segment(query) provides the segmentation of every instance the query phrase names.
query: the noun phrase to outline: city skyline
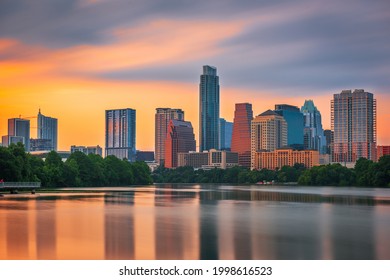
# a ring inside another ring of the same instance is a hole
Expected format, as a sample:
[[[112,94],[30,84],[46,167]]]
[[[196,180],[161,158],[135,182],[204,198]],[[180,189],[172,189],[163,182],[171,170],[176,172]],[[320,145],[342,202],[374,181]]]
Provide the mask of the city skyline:
[[[138,117],[137,132],[137,149],[154,150],[154,108],[164,107],[179,108],[186,112],[186,119],[192,122],[198,144],[199,121],[198,96],[199,67],[206,64],[217,66],[220,78],[220,117],[233,121],[235,103],[253,103],[254,116],[273,108],[275,104],[289,104],[300,107],[306,99],[313,99],[322,116],[323,129],[330,129],[330,102],[332,95],[346,89],[364,89],[375,94],[377,101],[377,145],[390,144],[390,135],[386,122],[390,117],[390,113],[386,110],[390,105],[390,54],[388,50],[390,43],[390,19],[386,13],[390,4],[386,1],[371,3],[364,1],[330,1],[325,7],[321,1],[293,1],[226,3],[223,8],[218,5],[201,1],[189,3],[164,2],[163,6],[153,1],[144,1],[130,6],[124,1],[111,2],[98,0],[62,1],[53,2],[46,0],[33,4],[29,1],[4,1],[0,14],[0,99],[0,135],[7,135],[7,119],[33,115],[40,107],[48,116],[58,117],[58,150],[67,150],[73,144],[104,146],[104,111],[111,108],[131,107],[137,110]]]

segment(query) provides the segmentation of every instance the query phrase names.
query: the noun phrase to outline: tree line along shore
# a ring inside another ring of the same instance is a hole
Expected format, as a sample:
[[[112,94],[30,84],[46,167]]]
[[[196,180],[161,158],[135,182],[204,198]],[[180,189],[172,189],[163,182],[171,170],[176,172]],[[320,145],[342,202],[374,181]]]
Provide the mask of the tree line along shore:
[[[241,184],[251,184],[272,182],[278,184],[295,183],[299,185],[322,186],[354,186],[377,187],[390,187],[390,156],[384,156],[376,162],[363,158],[359,159],[352,170],[339,164],[333,164],[318,166],[307,169],[299,163],[292,166],[285,166],[278,170],[252,170],[238,166],[227,169],[195,170],[191,167],[181,167],[174,169],[159,167],[152,174],[146,162],[135,162],[131,163],[126,160],[121,160],[113,156],[102,157],[94,154],[86,155],[80,152],[72,153],[64,162],[57,152],[53,151],[48,154],[45,160],[25,152],[23,144],[12,144],[8,147],[0,147],[0,179],[7,182],[41,182],[42,187],[88,187],[111,186],[144,185],[155,183],[218,183]]]

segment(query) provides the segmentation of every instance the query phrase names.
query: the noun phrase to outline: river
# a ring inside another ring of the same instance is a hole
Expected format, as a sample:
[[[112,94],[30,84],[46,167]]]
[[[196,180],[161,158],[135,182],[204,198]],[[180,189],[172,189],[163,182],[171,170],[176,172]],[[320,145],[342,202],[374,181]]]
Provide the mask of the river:
[[[267,259],[276,260],[289,259],[390,259],[390,189],[322,187],[301,187],[251,186],[179,184],[160,184],[151,186],[102,188],[64,189],[51,193],[8,195],[0,196],[0,259],[70,259],[74,260],[89,259],[186,259]]]

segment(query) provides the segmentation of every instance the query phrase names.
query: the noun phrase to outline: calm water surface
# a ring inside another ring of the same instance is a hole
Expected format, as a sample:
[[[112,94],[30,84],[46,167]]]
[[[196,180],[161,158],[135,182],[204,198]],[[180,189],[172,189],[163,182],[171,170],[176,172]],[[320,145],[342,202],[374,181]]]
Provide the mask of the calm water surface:
[[[60,193],[32,195],[5,195],[0,198],[0,259],[390,259],[390,189],[334,188],[234,186],[224,185],[155,185],[146,187],[96,188],[74,189],[78,192],[71,192],[67,189]]]

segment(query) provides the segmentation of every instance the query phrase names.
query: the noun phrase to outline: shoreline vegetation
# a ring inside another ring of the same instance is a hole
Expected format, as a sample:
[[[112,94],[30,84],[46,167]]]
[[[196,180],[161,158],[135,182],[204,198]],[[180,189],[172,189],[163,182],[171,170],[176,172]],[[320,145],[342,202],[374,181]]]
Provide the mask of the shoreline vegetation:
[[[300,163],[293,166],[284,166],[278,170],[251,170],[247,168],[238,166],[227,169],[195,170],[191,167],[181,167],[174,169],[159,167],[152,174],[146,162],[137,162],[131,163],[126,160],[121,160],[113,156],[103,157],[93,154],[86,155],[80,152],[72,153],[65,163],[55,151],[49,153],[45,161],[38,157],[25,152],[23,144],[12,144],[8,147],[0,147],[0,178],[7,182],[41,182],[42,190],[53,190],[66,187],[107,187],[114,186],[147,185],[155,183],[218,183],[241,184],[257,184],[265,182],[272,182],[276,185],[325,186],[351,186],[390,187],[390,156],[383,156],[377,163],[361,157],[356,163],[355,168],[350,169],[339,164],[333,164],[318,166],[307,169]]]

